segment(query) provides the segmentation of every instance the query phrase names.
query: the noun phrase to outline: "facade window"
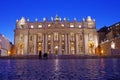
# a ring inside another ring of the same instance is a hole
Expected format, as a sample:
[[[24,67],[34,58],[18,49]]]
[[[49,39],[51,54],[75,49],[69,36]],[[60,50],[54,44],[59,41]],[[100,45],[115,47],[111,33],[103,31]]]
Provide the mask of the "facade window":
[[[62,54],[64,54],[65,50],[65,44],[63,40],[62,42]]]
[[[93,23],[91,22],[89,22],[88,25],[89,28],[93,28]]]
[[[40,33],[38,33],[38,41],[41,41],[42,39],[42,34]]]
[[[80,40],[82,40],[82,35],[80,35]]]
[[[64,24],[61,24],[62,27],[64,27]]]
[[[81,46],[80,45],[79,52],[83,52],[83,47]]]
[[[73,41],[74,41],[74,33],[71,33],[70,36],[70,40]]]
[[[89,34],[89,41],[92,41],[93,39],[93,35],[91,34]]]
[[[30,49],[30,53],[33,53],[33,47],[28,48]]]
[[[30,36],[30,41],[32,41],[32,36]]]
[[[64,34],[63,36],[62,34],[62,40],[66,39],[65,38]]]
[[[39,26],[38,24],[38,28],[42,28],[42,27],[41,23]]]
[[[77,26],[80,28],[81,28],[81,25]]]
[[[38,41],[41,41],[42,40],[42,36],[40,34],[38,37]]]
[[[111,49],[115,49],[115,44],[112,40],[111,45]]]
[[[71,23],[70,26],[71,28],[74,27],[74,24]]]
[[[32,48],[30,46],[30,52],[32,52]]]
[[[52,26],[50,25],[52,24],[48,24],[48,27]]]
[[[24,27],[24,25],[20,25],[20,28],[23,29]]]
[[[51,53],[51,41],[48,41],[48,53]]]
[[[38,36],[38,40],[40,41],[41,37],[42,36]]]
[[[23,35],[20,35],[20,41],[24,40],[23,39]]]
[[[48,35],[48,40],[51,40],[51,35]]]
[[[31,28],[34,28],[33,24],[32,26],[31,24]]]
[[[58,33],[54,33],[54,40],[57,41],[58,41]]]

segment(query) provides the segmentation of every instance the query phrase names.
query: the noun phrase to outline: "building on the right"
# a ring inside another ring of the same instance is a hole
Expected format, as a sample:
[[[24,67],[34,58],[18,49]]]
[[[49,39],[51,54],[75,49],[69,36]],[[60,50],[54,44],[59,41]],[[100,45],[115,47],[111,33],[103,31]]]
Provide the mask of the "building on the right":
[[[96,49],[96,54],[99,55],[120,55],[120,22],[119,22],[117,23],[116,23],[112,25],[107,27],[106,26],[102,27],[99,31],[98,29],[99,42],[99,45]]]

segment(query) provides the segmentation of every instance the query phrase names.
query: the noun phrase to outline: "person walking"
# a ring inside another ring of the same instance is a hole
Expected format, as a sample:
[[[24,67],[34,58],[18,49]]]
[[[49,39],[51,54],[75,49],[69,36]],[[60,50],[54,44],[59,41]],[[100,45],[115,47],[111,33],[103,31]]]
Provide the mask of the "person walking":
[[[39,51],[39,59],[43,58],[42,57],[42,53],[43,52]]]

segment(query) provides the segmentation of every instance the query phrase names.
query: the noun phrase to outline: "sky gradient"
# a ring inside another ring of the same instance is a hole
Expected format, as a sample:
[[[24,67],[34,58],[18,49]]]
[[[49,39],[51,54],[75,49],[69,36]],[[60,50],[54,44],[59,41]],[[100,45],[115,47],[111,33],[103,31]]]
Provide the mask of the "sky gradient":
[[[20,19],[23,16],[30,19],[30,21],[35,21],[35,18],[38,18],[39,21],[42,21],[43,17],[47,17],[49,20],[51,17],[55,17],[56,13],[57,14],[63,19],[64,17],[68,18],[72,21],[75,16],[77,19],[77,21],[82,21],[83,16],[85,19],[87,16],[91,16],[92,18],[96,20],[96,26],[97,30],[104,26],[109,26],[120,21],[120,0],[0,0],[0,34],[2,34],[6,36],[13,44],[14,42],[14,33],[16,21],[16,19]]]

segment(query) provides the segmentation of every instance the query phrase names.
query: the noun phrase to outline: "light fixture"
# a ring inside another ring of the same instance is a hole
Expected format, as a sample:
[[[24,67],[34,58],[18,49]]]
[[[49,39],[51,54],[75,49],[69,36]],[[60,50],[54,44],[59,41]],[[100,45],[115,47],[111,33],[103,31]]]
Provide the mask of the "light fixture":
[[[64,27],[64,24],[61,24],[62,27]]]
[[[42,27],[41,23],[40,25],[38,25],[39,28],[43,28]]]
[[[52,26],[50,25],[52,24],[48,24],[48,27]]]
[[[111,48],[114,49],[115,49],[115,44],[112,40],[111,44]]]
[[[81,28],[81,25],[79,25],[79,28]]]
[[[32,26],[31,24],[31,28],[34,28],[33,24]]]
[[[75,26],[72,24],[70,24],[71,29],[73,27]]]

